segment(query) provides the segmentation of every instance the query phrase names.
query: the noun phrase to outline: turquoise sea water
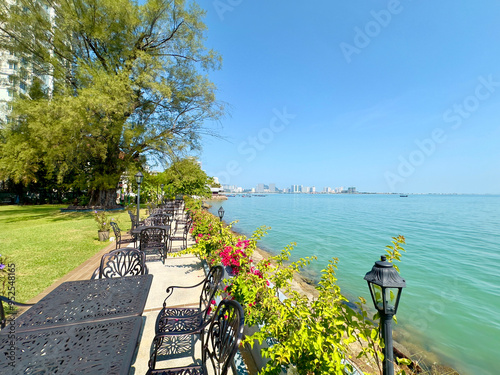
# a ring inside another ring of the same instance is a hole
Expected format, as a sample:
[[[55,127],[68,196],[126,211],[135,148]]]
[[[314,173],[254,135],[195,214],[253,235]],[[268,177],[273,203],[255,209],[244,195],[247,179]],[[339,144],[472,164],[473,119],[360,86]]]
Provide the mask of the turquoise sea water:
[[[364,276],[385,251],[393,236],[404,235],[407,243],[400,270],[407,283],[402,295],[398,315],[398,323],[394,328],[395,338],[410,348],[429,354],[428,359],[452,366],[463,375],[499,374],[500,329],[500,196],[432,195],[414,195],[404,198],[394,195],[339,195],[271,194],[264,197],[231,197],[226,201],[214,203],[211,211],[215,214],[221,204],[225,210],[224,222],[239,220],[234,229],[249,236],[260,225],[273,227],[259,246],[274,254],[290,242],[298,242],[294,252],[295,257],[315,255],[319,258],[308,269],[306,276],[318,279],[321,271],[332,257],[339,258],[338,282],[344,295],[353,300],[360,296],[370,299]]]

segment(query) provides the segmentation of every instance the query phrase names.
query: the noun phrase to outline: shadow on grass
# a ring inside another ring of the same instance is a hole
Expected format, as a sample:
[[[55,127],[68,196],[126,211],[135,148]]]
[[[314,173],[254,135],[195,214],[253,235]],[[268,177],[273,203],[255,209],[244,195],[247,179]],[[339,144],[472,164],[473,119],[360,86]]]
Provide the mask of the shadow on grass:
[[[93,218],[93,216],[91,212],[80,212],[62,213],[58,212],[57,216],[51,217],[53,218],[48,218],[49,221],[54,221],[54,222],[58,221],[75,220],[82,220],[86,219]]]
[[[9,206],[0,208],[0,222],[10,223],[22,221],[28,221],[33,220],[44,219],[48,218],[52,214],[56,215],[59,211],[59,208],[50,207],[46,207],[38,206],[40,207],[30,206]]]
[[[25,209],[1,210],[0,215],[2,218],[0,222],[8,223],[12,223],[24,221],[31,221],[43,219],[49,222],[54,222],[72,220],[82,220],[91,218],[92,216],[91,212],[79,213],[61,213],[58,208],[40,208]]]

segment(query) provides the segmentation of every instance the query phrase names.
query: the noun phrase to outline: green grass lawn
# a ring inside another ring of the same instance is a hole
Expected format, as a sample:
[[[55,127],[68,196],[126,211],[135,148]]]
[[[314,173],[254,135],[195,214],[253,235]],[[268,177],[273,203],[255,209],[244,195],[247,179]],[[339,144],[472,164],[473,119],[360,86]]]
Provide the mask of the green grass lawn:
[[[68,207],[61,205],[26,206],[10,206],[0,206],[0,254],[7,258],[8,263],[15,263],[15,297],[17,301],[26,301],[35,296],[70,271],[77,267],[109,244],[109,242],[99,242],[96,223],[91,212],[79,213],[61,213],[60,208]],[[130,229],[130,220],[127,211],[111,211],[108,216],[114,219],[123,231]],[[111,230],[110,236],[114,236]]]

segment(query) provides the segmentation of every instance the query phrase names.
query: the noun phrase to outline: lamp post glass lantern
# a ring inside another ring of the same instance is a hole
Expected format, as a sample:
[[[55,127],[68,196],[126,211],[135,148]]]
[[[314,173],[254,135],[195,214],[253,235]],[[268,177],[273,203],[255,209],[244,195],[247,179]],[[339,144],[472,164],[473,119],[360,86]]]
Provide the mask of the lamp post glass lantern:
[[[371,271],[367,273],[364,278],[367,282],[374,305],[381,317],[381,324],[382,338],[384,342],[384,350],[383,375],[394,375],[393,360],[392,320],[397,311],[402,290],[406,286],[406,282],[399,274],[390,262],[387,261],[385,256],[381,256],[381,260],[376,262]]]
[[[222,206],[221,206],[218,211],[218,215],[220,220],[220,234],[222,234],[222,219],[224,215],[224,211],[225,212]]]
[[[140,171],[135,175],[135,179],[138,185],[137,202],[137,209],[136,224],[135,222],[136,227],[139,226],[139,221],[140,221],[139,217],[140,213],[140,185],[142,184],[144,176],[143,175]]]

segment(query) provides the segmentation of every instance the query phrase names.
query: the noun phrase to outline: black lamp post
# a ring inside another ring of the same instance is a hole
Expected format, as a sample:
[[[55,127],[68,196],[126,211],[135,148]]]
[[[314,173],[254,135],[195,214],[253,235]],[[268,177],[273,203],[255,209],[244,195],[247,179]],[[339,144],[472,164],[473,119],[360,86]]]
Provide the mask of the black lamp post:
[[[163,184],[164,183],[160,184],[161,193],[160,202],[162,205],[163,201],[163,190],[165,185]]]
[[[220,219],[221,222],[223,218],[225,212],[222,206],[221,206],[218,211],[218,215]]]
[[[373,302],[381,317],[381,322],[382,338],[384,342],[384,350],[383,375],[394,375],[393,356],[392,323],[393,316],[396,314],[400,298],[402,292],[402,288],[406,287],[406,283],[391,263],[387,261],[385,256],[381,256],[381,260],[376,262],[371,271],[366,274],[364,278],[368,284]]]
[[[137,202],[137,211],[136,226],[139,226],[139,221],[140,221],[139,217],[140,213],[140,186],[143,181],[144,176],[143,175],[140,171],[135,175],[135,179],[138,185]]]
[[[220,234],[222,234],[222,220],[225,212],[222,206],[221,206],[218,211],[218,215],[220,220]]]

